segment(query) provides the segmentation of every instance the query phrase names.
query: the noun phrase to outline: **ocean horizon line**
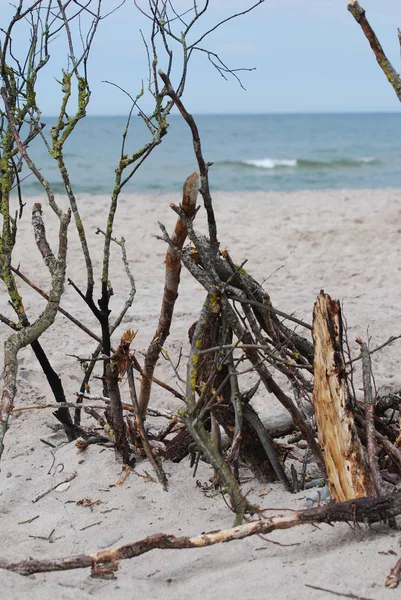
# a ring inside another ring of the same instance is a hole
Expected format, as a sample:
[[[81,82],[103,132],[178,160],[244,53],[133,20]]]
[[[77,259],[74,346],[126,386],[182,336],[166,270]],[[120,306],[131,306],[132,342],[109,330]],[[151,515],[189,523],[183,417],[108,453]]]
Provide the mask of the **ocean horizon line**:
[[[398,111],[394,110],[390,111],[386,110],[381,111],[379,110],[368,111],[360,110],[350,111],[319,111],[281,112],[248,112],[218,113],[206,113],[190,112],[195,117],[230,117],[241,116],[239,117],[250,116],[258,117],[265,116],[333,116],[372,115],[396,115],[401,114],[401,110]],[[128,113],[124,114],[89,114],[83,117],[87,119],[96,118],[120,118],[125,119],[128,117]],[[182,115],[175,113],[169,115],[169,117],[182,119]],[[42,118],[58,118],[59,115],[55,114],[53,115],[43,115]],[[135,114],[131,118],[141,118],[140,116]]]

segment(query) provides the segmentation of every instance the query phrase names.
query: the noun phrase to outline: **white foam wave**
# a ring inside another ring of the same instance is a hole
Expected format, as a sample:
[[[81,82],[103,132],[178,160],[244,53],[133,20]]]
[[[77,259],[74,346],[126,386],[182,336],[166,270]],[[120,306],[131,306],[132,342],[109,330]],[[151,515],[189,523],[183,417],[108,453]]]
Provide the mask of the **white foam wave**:
[[[248,165],[258,167],[258,168],[273,169],[277,167],[296,167],[298,161],[295,159],[282,159],[262,158],[264,159],[248,160],[242,161]]]

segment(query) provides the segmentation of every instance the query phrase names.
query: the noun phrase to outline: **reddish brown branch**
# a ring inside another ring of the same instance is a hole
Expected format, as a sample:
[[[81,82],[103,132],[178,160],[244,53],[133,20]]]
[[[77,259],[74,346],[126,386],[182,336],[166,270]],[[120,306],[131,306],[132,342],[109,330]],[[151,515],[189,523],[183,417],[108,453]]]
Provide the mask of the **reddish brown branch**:
[[[180,259],[171,246],[168,246],[165,261],[166,266],[164,291],[158,326],[145,356],[139,400],[139,409],[142,419],[146,419],[146,412],[149,401],[154,370],[164,344],[169,334],[179,287],[181,264]],[[188,177],[183,186],[183,192],[182,209],[190,220],[195,217],[199,175],[195,172]],[[187,228],[182,219],[178,218],[171,240],[176,248],[182,249],[187,235]]]

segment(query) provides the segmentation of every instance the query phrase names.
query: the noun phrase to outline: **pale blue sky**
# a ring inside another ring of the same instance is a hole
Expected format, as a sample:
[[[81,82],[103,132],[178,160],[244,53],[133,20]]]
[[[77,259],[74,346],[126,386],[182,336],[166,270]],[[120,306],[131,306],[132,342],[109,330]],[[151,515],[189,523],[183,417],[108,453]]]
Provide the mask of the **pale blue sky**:
[[[256,71],[243,73],[241,77],[246,90],[242,90],[234,80],[224,81],[203,55],[198,55],[190,66],[187,87],[184,97],[188,110],[194,113],[342,112],[347,111],[400,111],[400,104],[377,64],[362,31],[348,11],[346,0],[266,0],[251,13],[221,27],[204,42],[204,46],[218,53],[230,67],[256,67]],[[141,87],[141,79],[147,76],[146,55],[138,30],[142,28],[146,34],[148,24],[135,7],[132,0],[126,0],[125,5],[100,24],[89,64],[89,78],[93,94],[89,111],[89,115],[126,114],[130,105],[122,93],[101,81],[107,79],[123,87],[134,96]],[[401,4],[399,0],[362,0],[362,5],[388,56],[397,70],[401,69],[400,47],[397,37],[397,26],[401,26]],[[59,97],[58,85],[54,82],[55,66],[65,66],[66,52],[59,41],[53,46],[53,65],[40,81],[40,96],[43,114],[56,114]],[[244,9],[252,4],[252,0],[211,0],[209,10],[196,32],[208,29],[227,15]],[[0,0],[3,25],[9,10],[7,0]],[[176,7],[193,7],[193,0],[176,0]],[[117,0],[103,0],[106,8],[117,5]],[[145,110],[150,108],[150,102],[145,99],[142,106]],[[23,48],[23,39],[17,38],[19,48]],[[145,8],[147,0],[137,0]]]

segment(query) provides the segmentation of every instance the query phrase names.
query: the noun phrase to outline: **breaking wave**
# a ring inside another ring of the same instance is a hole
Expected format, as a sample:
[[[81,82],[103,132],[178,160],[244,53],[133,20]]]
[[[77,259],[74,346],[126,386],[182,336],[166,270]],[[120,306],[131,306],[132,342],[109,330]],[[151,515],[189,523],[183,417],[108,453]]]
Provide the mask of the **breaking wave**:
[[[304,159],[278,159],[265,157],[267,158],[238,161],[228,161],[220,162],[221,165],[227,165],[241,167],[247,167],[270,170],[277,169],[295,169],[293,168],[314,169],[345,168],[350,168],[361,167],[369,165],[380,165],[381,161],[373,157],[349,158],[343,158],[324,161]]]

